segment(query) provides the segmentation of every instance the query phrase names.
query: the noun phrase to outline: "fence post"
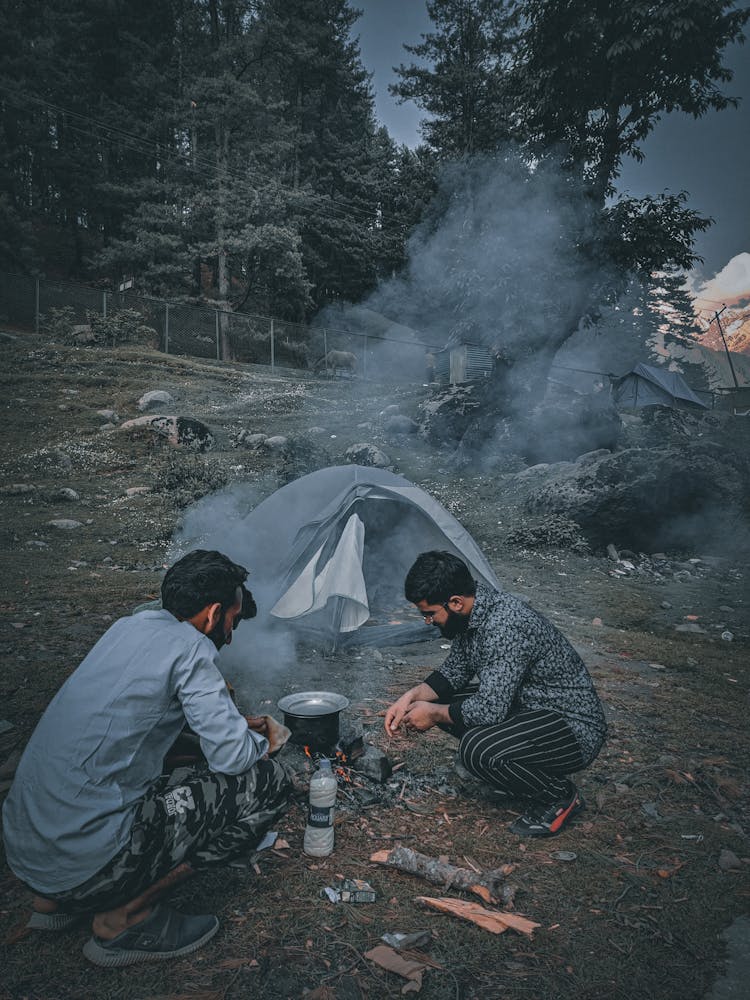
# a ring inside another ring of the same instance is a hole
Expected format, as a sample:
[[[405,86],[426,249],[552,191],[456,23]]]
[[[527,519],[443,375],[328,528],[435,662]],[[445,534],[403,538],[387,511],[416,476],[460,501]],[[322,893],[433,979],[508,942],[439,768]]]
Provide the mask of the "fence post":
[[[272,317],[270,320],[270,357],[271,369],[274,370],[275,366],[275,348],[274,325],[274,320]]]
[[[165,306],[165,353],[168,354],[169,352],[169,306],[168,302]]]
[[[103,291],[102,314],[105,319],[107,316],[107,292]]]
[[[218,310],[215,310],[215,325],[216,347],[216,359],[221,361],[220,340],[220,333],[219,314]]]
[[[37,277],[35,281],[35,333],[39,335],[40,329],[40,279]]]

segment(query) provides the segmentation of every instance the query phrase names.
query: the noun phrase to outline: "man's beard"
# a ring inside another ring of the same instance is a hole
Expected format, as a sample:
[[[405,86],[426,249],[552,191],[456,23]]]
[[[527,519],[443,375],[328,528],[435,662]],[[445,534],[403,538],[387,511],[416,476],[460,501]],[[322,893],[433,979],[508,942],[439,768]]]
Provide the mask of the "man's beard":
[[[227,637],[225,630],[224,613],[223,613],[213,628],[207,633],[207,637],[212,641],[218,650],[219,650],[230,641]]]
[[[453,639],[467,630],[469,625],[469,615],[465,616],[454,612],[449,608],[447,608],[447,619],[444,625],[437,626],[442,636],[447,639]]]

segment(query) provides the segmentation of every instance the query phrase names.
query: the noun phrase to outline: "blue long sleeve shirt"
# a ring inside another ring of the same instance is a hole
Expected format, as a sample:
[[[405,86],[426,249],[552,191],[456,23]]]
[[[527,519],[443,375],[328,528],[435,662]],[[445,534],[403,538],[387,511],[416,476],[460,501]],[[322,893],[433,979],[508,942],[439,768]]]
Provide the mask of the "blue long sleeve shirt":
[[[213,643],[188,622],[180,622],[166,610],[149,610],[118,620],[108,629],[52,700],[25,749],[3,809],[3,828],[8,864],[17,876],[39,893],[58,892],[77,887],[101,869],[127,842],[136,808],[151,783],[161,774],[165,755],[186,723],[197,735],[211,771],[236,775],[250,768],[268,749],[267,739],[250,730],[232,700],[216,663],[218,653]]]

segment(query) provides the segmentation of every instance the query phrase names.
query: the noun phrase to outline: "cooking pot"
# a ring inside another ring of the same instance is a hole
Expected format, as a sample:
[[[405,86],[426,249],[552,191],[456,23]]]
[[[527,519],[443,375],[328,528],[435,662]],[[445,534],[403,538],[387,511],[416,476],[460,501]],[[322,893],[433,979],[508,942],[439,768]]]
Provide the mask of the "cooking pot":
[[[339,716],[341,711],[349,706],[349,700],[342,695],[324,691],[297,692],[283,697],[278,701],[278,707],[284,714],[284,723],[291,731],[290,742],[316,749],[333,748],[339,740]]]

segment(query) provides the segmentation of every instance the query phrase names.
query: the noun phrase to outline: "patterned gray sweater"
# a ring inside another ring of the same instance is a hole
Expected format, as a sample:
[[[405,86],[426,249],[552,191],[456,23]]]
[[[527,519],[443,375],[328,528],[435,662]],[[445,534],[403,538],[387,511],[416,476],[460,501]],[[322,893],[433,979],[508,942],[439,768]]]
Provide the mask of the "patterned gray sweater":
[[[441,700],[449,703],[451,717],[456,725],[470,727],[497,724],[518,711],[543,709],[557,712],[564,718],[579,741],[585,764],[594,759],[603,744],[607,730],[602,706],[585,665],[568,641],[547,619],[515,597],[479,584],[466,632],[454,639],[450,653],[441,667],[425,679]],[[462,700],[451,700],[476,675],[479,681],[479,691]]]

